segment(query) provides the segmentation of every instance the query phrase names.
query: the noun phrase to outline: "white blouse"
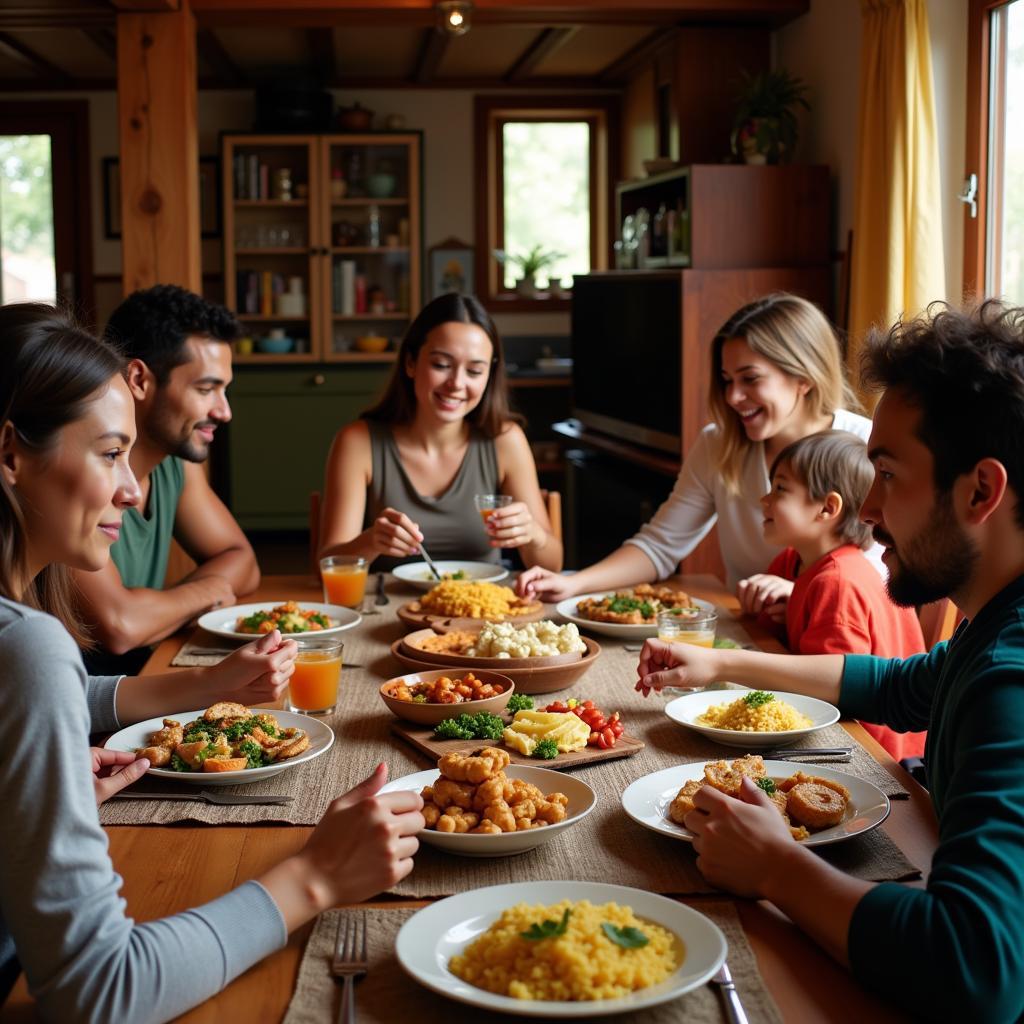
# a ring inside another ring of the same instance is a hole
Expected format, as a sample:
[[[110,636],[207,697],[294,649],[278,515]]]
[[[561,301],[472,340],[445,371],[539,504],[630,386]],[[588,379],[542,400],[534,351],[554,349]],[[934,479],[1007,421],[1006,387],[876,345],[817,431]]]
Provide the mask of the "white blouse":
[[[716,424],[705,427],[687,455],[672,492],[653,517],[634,537],[626,541],[642,550],[656,567],[659,579],[675,573],[679,562],[691,552],[717,522],[721,552],[730,589],[742,578],[765,571],[781,549],[766,542],[763,536],[763,512],[759,500],[770,488],[763,443],[756,443],[749,448],[741,470],[738,494],[728,491],[718,471],[720,431]],[[849,431],[867,441],[871,426],[871,419],[845,410],[836,410],[833,419],[833,429]],[[881,546],[874,545],[865,554],[884,577],[887,573],[881,562]]]

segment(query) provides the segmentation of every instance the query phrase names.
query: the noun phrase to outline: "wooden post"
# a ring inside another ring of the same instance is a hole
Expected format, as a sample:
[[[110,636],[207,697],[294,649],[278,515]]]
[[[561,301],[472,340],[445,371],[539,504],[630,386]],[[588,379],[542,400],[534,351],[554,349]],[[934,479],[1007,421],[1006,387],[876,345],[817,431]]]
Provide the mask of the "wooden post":
[[[159,283],[174,283],[200,293],[201,278],[195,21],[188,0],[182,0],[178,11],[118,13],[118,80],[122,238],[122,273],[124,294]]]

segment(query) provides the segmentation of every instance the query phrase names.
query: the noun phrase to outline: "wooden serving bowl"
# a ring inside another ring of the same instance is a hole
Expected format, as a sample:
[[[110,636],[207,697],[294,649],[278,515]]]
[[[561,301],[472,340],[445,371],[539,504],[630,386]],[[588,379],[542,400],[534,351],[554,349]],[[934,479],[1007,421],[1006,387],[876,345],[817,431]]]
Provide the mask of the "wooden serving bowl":
[[[478,667],[497,665],[503,669],[506,663],[513,664],[519,669],[546,667],[552,665],[562,665],[580,661],[587,652],[572,652],[556,655],[519,658],[476,657],[448,652],[433,652],[424,650],[416,646],[416,641],[429,636],[437,636],[439,631],[432,629],[423,629],[406,635],[402,641],[402,653],[421,662],[429,662],[439,665],[464,667],[468,670]],[[478,633],[480,629],[477,627],[467,631]]]
[[[397,608],[398,618],[408,625],[417,628],[432,627],[438,632],[462,629],[479,629],[486,621],[507,622],[517,626],[545,618],[545,609],[542,603],[536,601],[536,607],[524,613],[494,620],[481,618],[459,617],[448,616],[423,610],[419,601],[411,601]]]
[[[600,646],[589,637],[581,637],[587,646],[587,651],[577,660],[544,665],[525,665],[526,662],[542,662],[554,659],[523,659],[473,658],[462,656],[447,656],[448,674],[472,671],[477,677],[482,679],[491,666],[499,666],[503,675],[515,681],[518,693],[542,694],[570,688],[587,671],[600,655]],[[410,670],[429,670],[435,667],[435,663],[421,660],[419,656],[425,652],[410,651],[401,639],[392,643],[391,650],[396,659]]]
[[[494,671],[473,669],[472,674],[482,682],[502,687],[502,692],[493,697],[454,704],[421,703],[400,700],[391,694],[402,681],[407,685],[431,682],[445,676],[455,678],[464,676],[468,671],[453,668],[439,669],[427,665],[427,670],[392,678],[381,685],[380,696],[391,711],[398,717],[422,725],[435,725],[445,719],[461,713],[472,714],[483,712],[502,715],[516,687],[513,680],[506,675]]]

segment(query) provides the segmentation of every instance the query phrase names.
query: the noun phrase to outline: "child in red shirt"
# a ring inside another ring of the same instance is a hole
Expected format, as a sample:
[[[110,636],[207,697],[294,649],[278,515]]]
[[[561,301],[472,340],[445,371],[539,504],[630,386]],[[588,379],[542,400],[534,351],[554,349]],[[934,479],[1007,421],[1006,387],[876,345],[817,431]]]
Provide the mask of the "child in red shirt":
[[[784,612],[786,638],[790,651],[803,654],[854,653],[903,658],[926,650],[920,625],[914,609],[900,607],[891,602],[879,573],[862,553],[871,543],[870,528],[859,519],[859,511],[875,475],[863,441],[845,431],[830,430],[806,437],[783,449],[770,470],[771,491],[762,498],[765,540],[786,546],[767,569],[768,575],[794,581]],[[923,754],[925,733],[898,733],[884,726],[863,724],[896,760]],[[757,589],[757,576],[740,583],[741,603],[750,608],[750,593]],[[778,604],[767,607],[767,614],[777,621],[782,615]]]

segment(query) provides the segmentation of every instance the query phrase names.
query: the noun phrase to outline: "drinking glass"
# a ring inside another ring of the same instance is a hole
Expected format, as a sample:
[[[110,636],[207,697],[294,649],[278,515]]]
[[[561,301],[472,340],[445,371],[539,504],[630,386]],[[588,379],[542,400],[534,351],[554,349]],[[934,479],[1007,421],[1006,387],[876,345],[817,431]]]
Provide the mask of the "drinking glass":
[[[295,638],[299,648],[289,686],[287,701],[288,710],[309,715],[330,714],[336,709],[342,665],[343,642],[334,639],[299,636]]]
[[[689,607],[663,610],[659,612],[657,617],[658,631],[658,639],[670,643],[682,642],[707,647],[713,647],[716,632],[717,612],[699,607]]]
[[[320,559],[320,566],[325,602],[355,608],[363,601],[367,579],[368,564],[365,558],[353,556],[331,556]]]
[[[514,500],[512,496],[500,494],[476,494],[474,498],[475,505],[485,525],[492,514],[498,509],[506,507],[511,504]]]

